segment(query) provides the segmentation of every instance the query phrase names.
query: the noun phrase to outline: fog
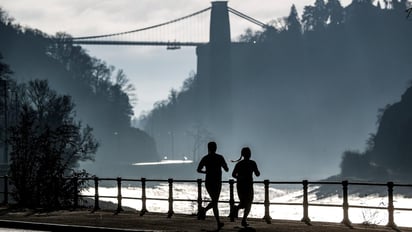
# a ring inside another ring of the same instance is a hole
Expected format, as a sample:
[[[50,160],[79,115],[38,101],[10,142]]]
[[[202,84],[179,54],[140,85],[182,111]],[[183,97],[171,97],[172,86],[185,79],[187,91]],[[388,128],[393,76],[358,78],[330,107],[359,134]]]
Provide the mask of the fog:
[[[180,92],[172,92],[167,100],[158,104],[143,120],[145,130],[155,139],[160,156],[179,158],[184,155],[198,160],[201,155],[206,153],[206,142],[214,139],[217,143],[219,152],[229,160],[239,157],[242,146],[251,146],[252,156],[262,168],[262,178],[287,180],[306,179],[320,179],[339,173],[342,153],[346,150],[364,150],[370,133],[376,133],[378,110],[397,101],[408,86],[410,78],[408,64],[410,52],[407,42],[411,37],[408,21],[402,13],[402,4],[390,9],[363,2],[354,2],[341,10],[345,16],[325,24],[317,24],[309,20],[303,26],[303,34],[297,32],[301,24],[294,24],[291,15],[286,21],[287,28],[276,29],[268,28],[264,31],[247,34],[241,39],[245,44],[217,45],[211,44],[197,48],[197,73]]]
[[[238,159],[242,147],[249,146],[262,174],[261,179],[281,180],[322,179],[339,173],[342,154],[347,150],[364,150],[371,133],[376,133],[383,108],[400,100],[401,96],[410,85],[411,21],[405,14],[406,1],[393,1],[383,5],[357,0],[344,7],[337,1],[318,1],[313,5],[305,7],[300,16],[292,6],[290,14],[274,25],[255,31],[247,30],[235,41],[230,42],[229,23],[225,18],[217,18],[218,23],[212,23],[210,43],[196,47],[196,71],[188,70],[180,89],[170,91],[168,97],[157,102],[152,110],[139,118],[139,128],[131,128],[132,110],[132,95],[128,88],[126,74],[100,59],[91,57],[83,47],[51,43],[48,36],[39,31],[10,24],[2,11],[0,52],[14,73],[12,78],[20,82],[40,78],[48,79],[52,88],[63,94],[71,94],[76,104],[76,117],[94,128],[94,132],[100,143],[95,162],[82,163],[80,167],[100,176],[139,176],[154,177],[161,173],[163,177],[196,177],[195,168],[200,158],[207,153],[207,141],[217,141],[219,153],[223,154],[227,161]],[[132,163],[159,161],[165,157],[170,160],[187,158],[194,161],[191,166],[180,165],[143,170]],[[142,70],[141,74],[145,80],[151,78],[150,73]],[[136,70],[143,65],[142,58],[137,58]],[[168,73],[154,66],[153,73]],[[144,93],[160,91],[154,88],[146,89]],[[171,70],[176,63],[172,62],[168,66]],[[385,154],[396,158],[400,154]],[[164,62],[162,58],[153,62]],[[155,82],[165,81],[156,78]]]

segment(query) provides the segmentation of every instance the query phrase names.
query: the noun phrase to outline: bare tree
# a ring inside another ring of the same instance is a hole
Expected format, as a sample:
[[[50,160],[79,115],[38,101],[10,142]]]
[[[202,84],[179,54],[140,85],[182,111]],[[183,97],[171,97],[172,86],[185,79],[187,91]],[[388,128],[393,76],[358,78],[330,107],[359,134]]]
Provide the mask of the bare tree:
[[[67,177],[74,176],[87,176],[87,172],[76,170],[79,161],[93,160],[93,154],[97,151],[98,144],[94,138],[90,127],[84,127],[74,119],[74,104],[69,96],[61,96],[49,88],[47,81],[34,80],[27,85],[18,86],[22,89],[20,98],[21,104],[16,125],[11,127],[9,143],[11,147],[11,153],[10,178],[15,188],[13,193],[15,198],[20,205],[26,207],[58,208],[68,205],[73,198],[73,186]]]

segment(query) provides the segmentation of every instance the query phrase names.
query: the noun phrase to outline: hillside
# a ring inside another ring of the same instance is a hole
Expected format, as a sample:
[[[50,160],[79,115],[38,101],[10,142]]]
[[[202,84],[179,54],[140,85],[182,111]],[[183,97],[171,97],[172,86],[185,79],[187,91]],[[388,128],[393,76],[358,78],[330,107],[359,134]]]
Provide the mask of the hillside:
[[[169,99],[162,102],[143,119],[146,131],[155,138],[159,153],[170,151],[171,135],[173,135],[175,155],[190,154],[196,160],[205,152],[206,142],[213,139],[218,143],[218,150],[230,160],[238,157],[242,146],[251,146],[252,157],[261,165],[263,177],[285,179],[321,179],[339,172],[342,153],[347,149],[364,150],[367,135],[376,131],[376,116],[378,109],[387,104],[398,100],[410,79],[410,58],[412,51],[409,42],[412,38],[411,22],[405,19],[405,1],[392,1],[386,5],[375,5],[370,1],[355,0],[346,7],[342,7],[338,0],[326,1],[317,0],[314,5],[307,6],[300,17],[293,6],[290,15],[283,19],[283,28],[270,28],[257,32],[247,31],[241,39],[245,44],[231,44],[230,69],[230,81],[213,79],[208,68],[211,60],[217,58],[210,55],[210,45],[197,48],[198,62],[198,73],[187,81],[181,91],[171,93]],[[216,100],[216,91],[228,93]],[[396,157],[402,154],[389,154],[397,162],[403,162]]]
[[[36,29],[23,27],[13,22],[6,12],[0,9],[0,53],[3,57],[3,62],[9,65],[13,73],[12,78],[19,83],[34,79],[48,79],[52,88],[63,94],[71,95],[76,105],[77,118],[94,128],[94,134],[101,145],[96,155],[95,163],[82,164],[82,168],[86,168],[89,172],[102,176],[128,176],[133,174],[132,162],[158,160],[154,140],[143,131],[131,127],[130,121],[133,114],[131,101],[127,92],[128,81],[126,76],[121,70],[117,70],[103,61],[89,56],[82,47],[69,44],[56,43],[56,39],[68,36],[64,34],[58,34],[54,36],[48,35]]]
[[[340,178],[347,179],[352,179],[356,178],[365,180],[392,181],[408,183],[412,182],[412,172],[409,165],[411,161],[412,147],[411,139],[412,137],[412,87],[409,87],[402,95],[401,100],[392,104],[388,104],[382,111],[379,117],[379,126],[376,133],[372,134],[369,139],[369,146],[364,152],[354,151],[346,151],[342,160]]]

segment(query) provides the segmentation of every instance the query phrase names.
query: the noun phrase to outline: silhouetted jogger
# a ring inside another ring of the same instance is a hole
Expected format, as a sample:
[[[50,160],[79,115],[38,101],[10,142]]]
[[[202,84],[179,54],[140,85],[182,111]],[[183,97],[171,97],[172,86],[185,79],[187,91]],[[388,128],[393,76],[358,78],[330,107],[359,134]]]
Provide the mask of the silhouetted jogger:
[[[247,217],[250,211],[253,200],[254,195],[253,184],[253,172],[257,176],[261,176],[257,166],[256,162],[250,159],[251,155],[251,151],[249,147],[244,147],[241,151],[241,156],[238,160],[233,162],[238,162],[235,167],[232,173],[232,176],[237,179],[237,191],[240,202],[238,206],[235,206],[234,213],[236,214],[233,216],[237,217],[239,209],[244,209],[243,218],[241,224],[243,226],[248,226]]]
[[[213,207],[213,212],[216,219],[217,223],[218,230],[222,228],[224,224],[219,220],[218,202],[221,190],[222,172],[222,167],[226,172],[229,170],[226,162],[223,156],[216,153],[217,147],[216,142],[208,142],[208,154],[203,157],[198,165],[197,172],[206,174],[205,181],[206,190],[210,196],[211,201],[205,208],[201,208],[198,214],[198,219],[205,219],[206,212]],[[202,169],[205,168],[205,170]]]

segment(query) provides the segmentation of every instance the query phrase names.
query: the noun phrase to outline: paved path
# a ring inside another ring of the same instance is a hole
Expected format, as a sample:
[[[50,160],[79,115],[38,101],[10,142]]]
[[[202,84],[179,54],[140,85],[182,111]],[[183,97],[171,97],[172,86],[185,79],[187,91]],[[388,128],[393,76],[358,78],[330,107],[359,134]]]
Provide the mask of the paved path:
[[[195,215],[175,215],[168,219],[166,214],[151,213],[141,216],[135,212],[123,212],[117,215],[110,211],[99,211],[92,213],[83,209],[82,211],[60,211],[48,213],[16,212],[2,212],[0,216],[0,232],[2,227],[7,228],[30,229],[48,231],[198,231],[202,232],[215,231],[216,227],[215,222],[213,217],[207,217],[206,220],[197,220]],[[383,226],[365,225],[355,225],[351,228],[338,223],[312,222],[311,226],[298,221],[274,220],[269,224],[260,219],[250,219],[250,228],[244,228],[240,226],[240,220],[231,223],[227,217],[221,217],[225,225],[221,231],[240,232],[252,232],[256,231],[271,232],[287,232],[291,231],[298,232],[311,232],[316,231],[339,232],[375,231],[388,232],[399,231],[412,232],[412,228],[397,228],[397,230]]]
[[[0,228],[0,231],[3,232],[49,232],[47,231],[31,230],[24,229],[20,229],[4,228]]]

